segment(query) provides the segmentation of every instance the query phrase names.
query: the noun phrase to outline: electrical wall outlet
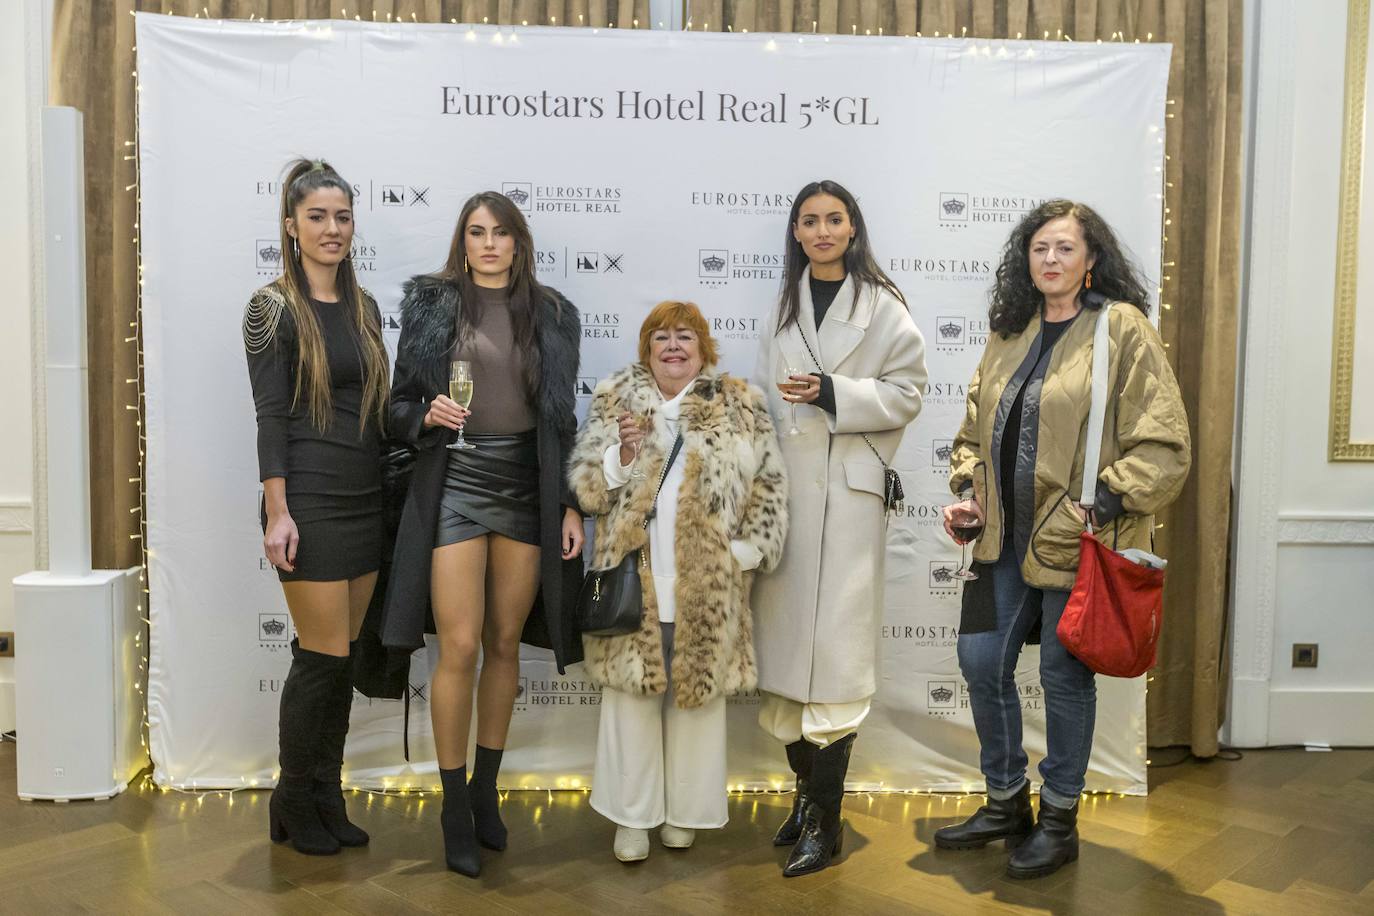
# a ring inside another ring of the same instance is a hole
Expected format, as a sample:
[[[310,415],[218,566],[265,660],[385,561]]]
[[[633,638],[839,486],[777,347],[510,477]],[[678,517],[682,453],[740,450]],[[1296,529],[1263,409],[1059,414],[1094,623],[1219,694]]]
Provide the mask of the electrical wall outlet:
[[[0,632],[0,657],[14,657],[14,633],[10,632]]]
[[[1295,643],[1292,647],[1292,668],[1318,668],[1318,644],[1309,644]]]

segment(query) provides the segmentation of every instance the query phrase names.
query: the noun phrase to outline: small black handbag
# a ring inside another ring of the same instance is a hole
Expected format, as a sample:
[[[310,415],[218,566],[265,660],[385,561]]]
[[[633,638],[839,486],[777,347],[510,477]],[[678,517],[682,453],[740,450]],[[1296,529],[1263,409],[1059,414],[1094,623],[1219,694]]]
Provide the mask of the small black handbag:
[[[614,567],[587,572],[578,597],[577,612],[578,629],[585,635],[600,636],[613,636],[624,635],[637,631],[640,627],[643,610],[643,597],[639,568],[647,565],[647,558],[643,547],[629,553]],[[668,472],[682,447],[682,438],[679,434],[663,467],[655,492],[654,501],[643,522],[643,528],[647,528],[654,515],[657,501]]]

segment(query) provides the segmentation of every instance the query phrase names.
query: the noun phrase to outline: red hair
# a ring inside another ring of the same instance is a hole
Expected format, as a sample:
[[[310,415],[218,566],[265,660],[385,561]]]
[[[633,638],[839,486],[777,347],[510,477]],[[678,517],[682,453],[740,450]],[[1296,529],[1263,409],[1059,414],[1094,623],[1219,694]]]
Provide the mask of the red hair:
[[[718,359],[717,345],[711,335],[708,323],[697,305],[690,302],[664,301],[654,307],[644,321],[640,329],[638,347],[639,362],[647,366],[650,358],[652,335],[659,330],[683,327],[695,332],[698,338],[700,353],[704,368],[714,367]]]

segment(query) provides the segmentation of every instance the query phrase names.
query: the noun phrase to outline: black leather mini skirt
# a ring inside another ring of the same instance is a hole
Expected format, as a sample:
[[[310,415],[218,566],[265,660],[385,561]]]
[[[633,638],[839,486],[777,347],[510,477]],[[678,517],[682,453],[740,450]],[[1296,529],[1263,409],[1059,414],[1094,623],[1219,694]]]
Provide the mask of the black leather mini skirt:
[[[443,547],[493,532],[527,544],[539,544],[539,473],[536,431],[514,435],[477,435],[465,437],[476,447],[468,450],[449,450],[434,547]]]

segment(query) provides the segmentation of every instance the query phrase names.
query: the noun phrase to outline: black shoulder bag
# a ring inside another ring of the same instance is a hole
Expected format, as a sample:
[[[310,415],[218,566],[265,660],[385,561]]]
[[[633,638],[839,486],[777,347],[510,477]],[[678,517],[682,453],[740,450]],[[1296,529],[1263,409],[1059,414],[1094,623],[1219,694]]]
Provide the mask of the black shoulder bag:
[[[884,493],[883,498],[885,510],[890,513],[902,511],[904,500],[904,492],[900,478],[896,470],[885,461],[865,433],[859,433],[884,470]],[[821,362],[798,324],[798,332],[819,372],[824,372]]]
[[[577,609],[578,629],[585,635],[614,636],[632,633],[640,629],[643,610],[643,596],[639,569],[647,564],[645,548],[629,552],[615,567],[587,572],[579,594]],[[681,449],[683,440],[679,433],[662,470],[651,507],[641,526],[646,530],[655,513],[657,500],[670,469]]]

